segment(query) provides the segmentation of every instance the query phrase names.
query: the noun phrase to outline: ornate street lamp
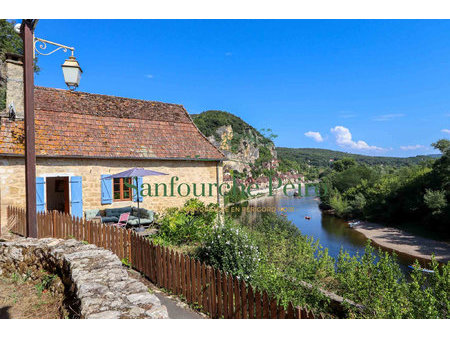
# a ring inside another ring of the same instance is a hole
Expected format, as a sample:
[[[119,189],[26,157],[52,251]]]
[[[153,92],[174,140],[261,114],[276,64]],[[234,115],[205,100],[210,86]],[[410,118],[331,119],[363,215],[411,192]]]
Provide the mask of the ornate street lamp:
[[[78,62],[74,56],[74,47],[71,47],[60,44],[36,37],[35,37],[33,33],[33,60],[36,55],[49,55],[54,53],[59,50],[66,52],[69,50],[71,51],[71,56],[63,63],[61,67],[63,72],[64,80],[66,84],[70,90],[75,90],[79,85],[81,77],[82,70]],[[49,52],[46,51],[47,47],[47,43],[48,44],[58,47],[53,50]],[[17,24],[15,27],[16,32],[20,32],[21,24]],[[36,25],[37,21],[36,19],[34,25]]]
[[[65,60],[64,64],[62,66],[63,73],[65,82],[68,87],[73,90],[77,87],[78,87],[80,80],[82,71],[80,67],[78,62],[74,56],[70,56],[69,59]]]

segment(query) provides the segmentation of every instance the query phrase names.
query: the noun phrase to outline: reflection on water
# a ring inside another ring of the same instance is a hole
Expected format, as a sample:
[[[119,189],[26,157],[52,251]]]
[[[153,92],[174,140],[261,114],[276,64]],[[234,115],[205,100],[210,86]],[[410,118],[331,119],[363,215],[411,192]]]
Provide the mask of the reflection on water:
[[[235,217],[244,217],[248,220],[253,221],[257,219],[258,213],[250,208],[259,208],[260,212],[270,208],[275,208],[279,214],[284,214],[301,230],[302,234],[312,237],[320,242],[321,246],[328,249],[330,256],[337,258],[341,248],[353,255],[358,252],[362,256],[367,240],[362,234],[350,228],[347,222],[343,220],[333,216],[325,214],[319,209],[319,200],[313,196],[298,198],[282,195],[278,195],[271,197],[265,197],[249,201],[244,206],[248,207],[247,211],[243,209],[242,214],[234,214]],[[404,269],[413,262],[413,258],[406,255],[399,255],[399,261]],[[305,217],[310,217],[310,219],[305,219]]]

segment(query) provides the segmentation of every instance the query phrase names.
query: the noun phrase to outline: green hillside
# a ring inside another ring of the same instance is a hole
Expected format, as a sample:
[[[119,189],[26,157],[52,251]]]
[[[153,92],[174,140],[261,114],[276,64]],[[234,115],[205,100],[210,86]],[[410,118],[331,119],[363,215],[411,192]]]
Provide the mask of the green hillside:
[[[241,136],[245,135],[250,131],[254,132],[257,135],[262,139],[264,139],[264,137],[260,132],[237,116],[234,115],[228,112],[216,110],[209,110],[203,112],[200,114],[190,114],[193,120],[196,125],[205,136],[210,136],[214,134],[215,130],[222,126],[231,125],[234,134]]]
[[[439,157],[439,155],[423,155],[405,158],[395,157],[370,156],[353,154],[339,151],[315,148],[294,148],[276,147],[279,159],[289,160],[301,163],[308,163],[313,166],[318,167],[326,167],[330,165],[330,159],[337,160],[346,157],[354,158],[358,163],[372,165],[386,165],[398,167],[399,166],[413,165],[429,159]]]
[[[228,112],[215,110],[209,110],[198,114],[192,114],[191,117],[196,125],[204,135],[208,137],[212,135],[217,139],[221,138],[216,134],[216,130],[220,127],[230,125],[233,130],[233,138],[231,142],[232,147],[235,151],[241,139],[245,139],[257,145],[267,145],[272,142],[260,132],[240,118]]]

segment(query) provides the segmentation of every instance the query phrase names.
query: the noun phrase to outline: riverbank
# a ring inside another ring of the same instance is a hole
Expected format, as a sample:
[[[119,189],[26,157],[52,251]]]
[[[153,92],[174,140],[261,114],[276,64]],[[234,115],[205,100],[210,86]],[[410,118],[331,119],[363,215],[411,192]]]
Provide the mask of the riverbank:
[[[423,260],[430,261],[433,252],[437,261],[444,263],[450,261],[450,244],[414,235],[402,230],[369,222],[361,222],[351,228],[362,234],[376,244],[386,249],[395,251],[395,252],[408,255]]]

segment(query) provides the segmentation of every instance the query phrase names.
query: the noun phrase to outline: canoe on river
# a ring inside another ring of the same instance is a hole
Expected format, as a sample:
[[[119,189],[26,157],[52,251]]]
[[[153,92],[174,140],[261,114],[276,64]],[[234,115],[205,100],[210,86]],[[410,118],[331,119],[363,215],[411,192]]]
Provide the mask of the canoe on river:
[[[408,269],[409,268],[413,270],[419,270],[426,273],[433,273],[436,271],[422,268],[417,268],[411,265],[408,265]]]

